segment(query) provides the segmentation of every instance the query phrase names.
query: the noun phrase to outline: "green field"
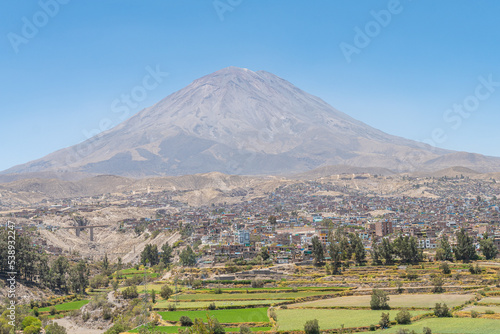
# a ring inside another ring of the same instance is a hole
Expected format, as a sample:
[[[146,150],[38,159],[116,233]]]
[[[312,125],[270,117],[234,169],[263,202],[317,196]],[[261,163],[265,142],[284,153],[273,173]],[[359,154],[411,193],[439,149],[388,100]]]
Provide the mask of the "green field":
[[[293,299],[303,297],[315,296],[320,295],[330,295],[336,292],[328,291],[300,291],[298,292],[290,292],[268,293],[233,293],[211,294],[183,294],[178,296],[179,301],[180,300],[194,301],[211,300],[256,300],[260,299],[265,300],[271,299],[275,300],[286,299]]]
[[[377,333],[397,333],[398,329],[403,328],[411,330],[415,330],[416,333],[422,333],[423,327],[429,327],[432,331],[433,334],[500,334],[500,320],[473,318],[428,318],[409,325],[404,325],[397,326],[384,330],[377,331]]]
[[[342,324],[346,327],[355,327],[368,326],[372,324],[378,324],[381,316],[382,312],[390,312],[390,318],[392,321],[398,312],[397,310],[385,311],[359,310],[355,310],[335,309],[331,310],[325,309],[286,309],[284,310],[277,310],[278,322],[280,330],[303,330],[306,321],[316,319],[319,321],[319,325],[321,329],[327,329],[340,328]],[[410,311],[412,316],[428,313],[430,311]]]
[[[465,308],[461,311],[468,312],[474,310],[480,313],[485,313],[487,309],[496,313],[500,313],[500,305],[490,306],[483,306],[485,305],[476,306],[472,305],[472,306]]]
[[[156,330],[163,333],[178,333],[178,330],[186,328],[187,327],[175,326],[159,326],[154,328]],[[272,328],[270,327],[254,327],[249,329],[253,330],[251,331],[257,332],[264,331],[268,331]],[[235,327],[233,328],[225,328],[226,333],[227,332],[239,332],[239,327]],[[138,333],[140,329],[134,329],[127,332],[134,333]]]
[[[78,301],[74,301],[66,303],[60,304],[54,306],[57,311],[66,311],[77,310],[88,303],[89,303],[89,300],[80,300]],[[40,308],[39,311],[42,312],[49,312],[51,307],[47,307],[43,308]]]
[[[406,295],[390,295],[389,306],[393,308],[433,308],[436,303],[445,303],[450,307],[454,307],[462,304],[472,299],[474,295],[442,294],[408,294]],[[291,305],[288,308],[305,307],[370,307],[371,295],[365,295],[363,296],[348,296],[329,299],[325,299]]]
[[[482,299],[477,303],[481,304],[500,304],[500,297],[488,297]]]
[[[243,301],[237,300],[233,301],[217,301],[213,302],[218,307],[238,306],[259,305],[270,305],[287,301],[288,300],[245,300]],[[177,309],[206,309],[212,302],[208,301],[191,302],[187,302],[183,301],[185,302],[180,302],[175,305]],[[175,302],[162,300],[156,303],[154,307],[156,309],[166,309],[171,304]]]
[[[207,315],[214,316],[219,322],[224,323],[256,322],[268,322],[270,321],[267,315],[267,308],[251,308],[247,309],[239,309],[217,310],[180,311],[160,312],[157,313],[165,320],[174,321],[179,321],[181,316],[189,316],[193,321],[197,318],[201,318],[206,319]]]

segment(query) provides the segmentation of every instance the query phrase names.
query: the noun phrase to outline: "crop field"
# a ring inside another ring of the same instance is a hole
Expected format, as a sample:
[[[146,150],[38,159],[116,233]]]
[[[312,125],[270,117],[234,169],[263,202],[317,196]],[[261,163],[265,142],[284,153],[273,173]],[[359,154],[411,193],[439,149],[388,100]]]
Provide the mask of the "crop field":
[[[74,301],[61,304],[55,305],[54,306],[57,311],[66,311],[77,310],[88,303],[89,303],[89,300],[80,300],[78,301]],[[49,312],[51,308],[52,307],[46,307],[44,308],[40,308],[39,311],[42,312]]]
[[[219,322],[224,323],[256,322],[268,322],[270,321],[267,315],[267,308],[261,308],[235,309],[219,310],[210,310],[182,311],[157,312],[164,320],[173,321],[179,321],[181,316],[187,316],[193,320],[197,318],[201,318],[206,319],[207,315],[214,316]]]
[[[217,301],[213,302],[219,308],[221,307],[234,306],[240,306],[242,307],[252,305],[270,305],[287,301],[288,300],[236,300],[232,301]],[[175,305],[177,309],[206,309],[211,302],[209,301],[201,301],[199,302],[180,302]],[[174,302],[168,301],[162,300],[155,304],[154,309],[165,309]]]
[[[472,306],[465,308],[461,311],[468,312],[474,310],[480,313],[485,313],[487,310],[492,311],[496,313],[500,313],[500,305],[484,306],[486,305],[476,306],[472,305]]]
[[[339,328],[343,325],[346,327],[355,327],[368,326],[372,324],[378,324],[381,316],[382,312],[389,312],[392,321],[398,312],[397,310],[384,311],[362,310],[353,310],[337,309],[333,310],[323,309],[286,309],[284,310],[277,310],[278,322],[280,330],[303,330],[305,322],[309,320],[317,319],[321,329],[328,329]],[[411,315],[414,316],[430,312],[428,311],[410,311]]]
[[[388,303],[391,308],[431,308],[435,306],[435,303],[445,303],[450,307],[454,307],[462,304],[472,299],[475,295],[443,294],[413,294],[409,295],[391,295]],[[290,308],[303,307],[370,307],[371,295],[365,295],[361,296],[348,296],[329,299],[325,299],[295,304],[289,306]]]
[[[477,303],[481,304],[500,304],[500,297],[488,297],[482,299]]]
[[[162,333],[178,333],[178,330],[186,328],[187,327],[175,326],[159,326],[154,329]],[[272,328],[270,327],[253,327],[249,329],[254,332],[263,332],[268,331]],[[231,328],[225,328],[226,333],[227,332],[239,332],[239,327],[233,327]],[[127,332],[134,333],[139,333],[139,329],[134,329]]]
[[[224,300],[263,300],[274,299],[272,300],[291,299],[313,296],[322,295],[330,295],[336,293],[331,291],[300,291],[296,292],[289,292],[267,293],[233,293],[209,294],[205,293],[193,294],[183,294],[177,296],[179,300],[196,301],[200,301],[205,300],[209,301]]]
[[[379,333],[397,333],[398,330],[402,328],[415,331],[417,333],[422,333],[423,327],[429,327],[434,334],[500,334],[500,320],[475,318],[428,318],[409,325],[401,325],[392,327],[388,329],[376,331]]]

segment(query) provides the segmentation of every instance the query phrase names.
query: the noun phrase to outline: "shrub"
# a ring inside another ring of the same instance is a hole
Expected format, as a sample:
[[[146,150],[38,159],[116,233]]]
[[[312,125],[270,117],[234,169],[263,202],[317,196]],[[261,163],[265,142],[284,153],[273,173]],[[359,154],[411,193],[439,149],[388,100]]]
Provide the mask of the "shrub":
[[[34,307],[33,309],[33,313],[35,317],[38,317],[39,315],[39,311],[38,307]]]
[[[423,330],[423,334],[432,334],[432,330],[428,327],[424,327]]]
[[[165,300],[168,300],[173,293],[173,290],[167,285],[163,285],[160,292],[160,296]]]
[[[444,287],[443,289],[444,281],[441,277],[436,277],[431,281],[433,281],[433,285],[432,292],[435,293],[441,293],[445,291]]]
[[[88,312],[84,312],[82,315],[82,320],[85,322],[89,320],[90,318],[90,313]]]
[[[406,310],[400,310],[402,311],[398,312],[395,318],[396,322],[399,324],[410,324],[411,322],[411,314]]]
[[[214,294],[222,294],[223,292],[224,291],[220,288],[215,288],[214,290]]]
[[[53,306],[51,308],[50,306],[50,311],[49,311],[51,315],[55,315],[57,312],[56,308]]]
[[[270,318],[272,318],[276,323],[278,318],[274,308],[272,306],[269,310],[269,314]]]
[[[381,316],[381,320],[379,321],[379,325],[380,325],[382,329],[390,327],[389,326],[390,322],[389,313],[382,313]]]
[[[102,316],[104,320],[108,320],[112,318],[112,314],[111,309],[109,306],[105,306],[104,308],[103,306]]]
[[[48,334],[67,334],[66,328],[56,323],[51,323],[45,327],[45,333]]]
[[[389,305],[388,304],[389,297],[387,293],[387,292],[377,289],[373,289],[372,295],[370,303],[370,306],[372,310],[385,310],[390,309]]]
[[[306,322],[304,326],[304,330],[306,334],[318,334],[320,333],[318,321],[317,319],[313,319],[315,320],[310,320]]]
[[[174,304],[168,304],[167,306],[167,310],[170,311],[175,311],[176,309],[176,305]]]
[[[369,330],[372,331],[376,331],[376,325],[372,324],[369,326]]]
[[[448,264],[449,263],[443,262],[440,266],[440,268],[443,272],[443,274],[448,275],[451,273],[451,270]]]
[[[487,310],[486,309],[485,314],[495,314],[495,311],[491,310]]]
[[[252,332],[250,328],[251,327],[249,327],[245,325],[241,325],[239,331],[240,334],[251,334]]]
[[[21,324],[22,329],[25,330],[26,330],[27,327],[38,327],[38,330],[40,330],[42,324],[40,320],[39,319],[32,316],[28,316],[24,318]]]
[[[479,313],[477,311],[473,310],[470,312],[471,317],[473,318],[477,318],[479,315]]]
[[[209,310],[214,310],[216,309],[216,305],[215,302],[213,302],[209,304],[207,308]]]
[[[187,327],[191,327],[193,325],[193,321],[187,316],[181,316],[180,319],[181,325]]]
[[[452,315],[448,307],[445,303],[442,306],[440,303],[436,303],[435,306],[434,310],[434,314],[438,317],[451,317]]]
[[[137,287],[135,285],[133,286],[128,287],[122,291],[122,294],[123,298],[128,299],[133,299],[138,297]]]
[[[251,286],[253,288],[262,288],[264,286],[264,282],[262,280],[254,279],[253,281],[252,279]]]

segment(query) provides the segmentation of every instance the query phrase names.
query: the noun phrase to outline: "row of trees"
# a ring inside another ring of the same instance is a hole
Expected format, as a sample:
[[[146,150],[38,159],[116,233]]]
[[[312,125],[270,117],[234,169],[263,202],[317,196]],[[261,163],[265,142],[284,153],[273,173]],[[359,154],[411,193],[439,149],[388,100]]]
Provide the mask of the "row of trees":
[[[384,264],[389,265],[393,264],[398,258],[401,263],[415,264],[423,261],[423,251],[418,246],[418,240],[414,237],[404,236],[400,235],[392,242],[388,239],[382,239],[382,242],[377,245],[373,245],[371,255],[373,264],[378,265]]]
[[[161,248],[161,252],[158,251],[157,245],[147,244],[141,253],[140,260],[141,264],[146,265],[148,264],[152,266],[158,265],[161,262],[166,266],[172,262],[173,256],[173,248],[166,242]]]
[[[29,235],[25,234],[21,235],[16,230],[9,234],[7,230],[3,229],[0,232],[0,265],[2,273],[13,272],[17,272],[17,278],[38,284],[40,286],[62,291],[66,293],[70,292],[79,293],[83,293],[89,282],[89,270],[86,262],[82,260],[75,264],[71,264],[66,257],[61,256],[51,261],[47,255],[38,247],[34,245]],[[9,248],[8,240],[15,240],[15,244],[11,243]]]
[[[456,237],[457,241],[455,247],[452,248],[449,241],[446,237],[441,238],[439,242],[439,247],[436,251],[436,259],[443,261],[453,261],[455,260],[467,263],[478,259],[479,257],[477,253],[473,238],[467,233],[465,229],[462,229],[456,233]],[[486,232],[480,241],[480,250],[483,254],[483,255],[487,260],[494,259],[498,253],[498,249],[494,243],[494,241]]]

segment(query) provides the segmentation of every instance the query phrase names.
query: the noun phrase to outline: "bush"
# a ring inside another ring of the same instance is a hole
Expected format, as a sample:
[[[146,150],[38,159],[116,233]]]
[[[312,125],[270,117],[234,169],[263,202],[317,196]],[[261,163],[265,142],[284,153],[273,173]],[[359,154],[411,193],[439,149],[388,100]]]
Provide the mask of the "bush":
[[[173,293],[173,290],[167,285],[163,285],[160,291],[160,295],[164,300],[168,300]]]
[[[122,294],[123,298],[128,299],[133,299],[138,297],[137,287],[135,285],[133,286],[128,287],[122,291]]]
[[[479,315],[479,313],[477,311],[473,310],[470,312],[471,317],[473,318],[477,318]]]
[[[445,291],[444,287],[443,289],[444,281],[441,277],[436,277],[431,281],[433,281],[433,285],[432,292],[435,293],[441,293]]]
[[[89,320],[90,318],[90,313],[88,312],[84,312],[82,315],[82,320],[85,322]]]
[[[369,330],[372,331],[376,331],[376,325],[372,324],[369,326]]]
[[[51,323],[45,327],[45,333],[48,334],[67,334],[66,328],[56,323]]]
[[[306,322],[304,326],[304,330],[306,334],[319,334],[320,332],[318,321],[317,319],[313,319],[315,320],[310,320]]]
[[[449,263],[444,262],[440,265],[440,269],[442,269],[443,273],[443,274],[448,275],[451,273],[451,270],[448,264]]]
[[[252,279],[251,286],[253,288],[260,288],[264,287],[264,282],[262,280],[254,279],[253,281]]]
[[[485,314],[495,314],[495,311],[491,310],[487,310],[486,309]]]
[[[34,307],[33,309],[33,313],[35,317],[38,317],[39,315],[39,311],[38,307]]]
[[[170,311],[175,311],[176,309],[176,305],[174,304],[168,304],[167,306],[167,310]]]
[[[49,311],[51,315],[53,315],[57,314],[57,310],[56,309],[53,305],[51,308],[50,306],[50,311]]]
[[[28,327],[38,327],[38,330],[40,330],[42,324],[40,320],[39,319],[32,316],[28,316],[24,318],[21,324],[22,329],[24,330]]]
[[[245,325],[241,325],[239,331],[240,334],[251,334],[252,332],[250,328],[251,327],[249,327]]]
[[[423,334],[432,334],[432,330],[428,327],[424,327],[423,330]]]
[[[220,288],[215,288],[214,290],[214,294],[222,294],[223,292],[224,291]]]
[[[193,321],[187,316],[181,316],[180,319],[181,325],[187,327],[191,327],[193,325]]]
[[[396,315],[395,319],[398,324],[410,324],[411,322],[411,314],[406,310],[402,310]]]
[[[215,302],[213,302],[209,304],[207,308],[209,310],[214,310],[216,309],[216,305]]]
[[[110,320],[112,318],[112,314],[111,309],[109,306],[105,306],[103,309],[102,314],[103,319],[106,320]]]
[[[387,293],[387,292],[377,289],[373,289],[372,295],[370,303],[370,306],[372,310],[386,310],[390,309],[390,308],[387,302],[389,301],[389,297]]]
[[[278,318],[274,308],[272,306],[269,310],[269,314],[270,318],[272,318],[276,323]]]
[[[436,303],[435,306],[434,310],[434,314],[438,317],[451,317],[452,315],[449,309],[445,303],[442,306],[440,303]]]
[[[380,325],[382,329],[390,327],[389,326],[390,322],[389,313],[382,313],[381,316],[381,320],[379,321],[379,325]]]

